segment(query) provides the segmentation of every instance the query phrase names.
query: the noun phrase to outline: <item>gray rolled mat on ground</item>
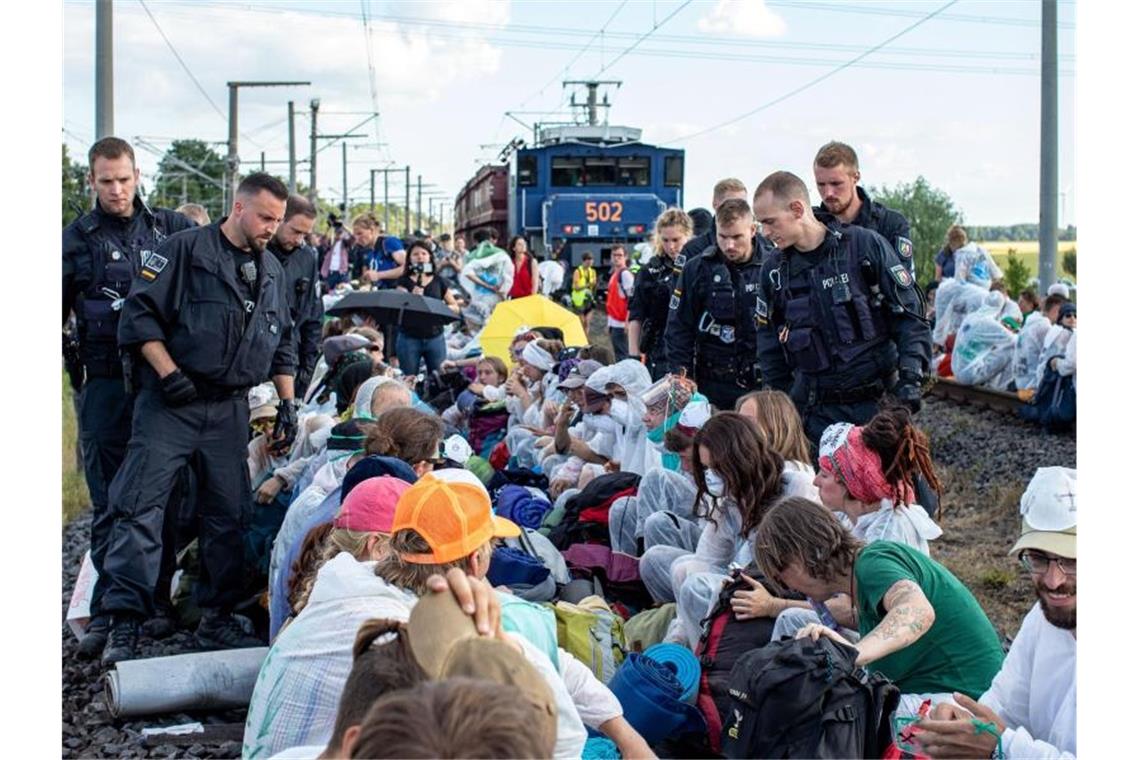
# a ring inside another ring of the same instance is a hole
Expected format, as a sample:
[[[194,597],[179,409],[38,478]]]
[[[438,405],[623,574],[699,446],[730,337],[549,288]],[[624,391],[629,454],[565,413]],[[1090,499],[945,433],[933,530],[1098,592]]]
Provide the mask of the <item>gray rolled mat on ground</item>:
[[[104,690],[110,712],[117,718],[192,710],[239,708],[248,706],[261,665],[268,652],[268,647],[190,653],[172,656],[119,662],[105,677]]]

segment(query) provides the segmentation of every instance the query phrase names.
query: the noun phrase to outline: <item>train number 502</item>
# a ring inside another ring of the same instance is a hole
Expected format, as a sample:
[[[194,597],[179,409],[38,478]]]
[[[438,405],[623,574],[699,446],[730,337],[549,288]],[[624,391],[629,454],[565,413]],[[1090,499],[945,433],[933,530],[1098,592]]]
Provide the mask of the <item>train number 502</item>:
[[[585,217],[588,222],[605,221],[621,222],[623,207],[622,202],[616,201],[612,202],[585,202]]]

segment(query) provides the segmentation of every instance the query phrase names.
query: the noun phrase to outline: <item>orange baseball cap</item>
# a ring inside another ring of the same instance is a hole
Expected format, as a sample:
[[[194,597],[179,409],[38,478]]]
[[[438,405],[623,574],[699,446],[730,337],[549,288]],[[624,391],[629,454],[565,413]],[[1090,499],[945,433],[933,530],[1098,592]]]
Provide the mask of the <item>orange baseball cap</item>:
[[[513,522],[493,514],[490,498],[486,489],[473,473],[460,469],[447,469],[427,473],[401,495],[397,503],[392,529],[393,534],[404,529],[413,529],[426,540],[432,551],[425,554],[404,554],[400,557],[408,562],[422,564],[445,564],[465,557],[495,537],[506,538],[520,536],[521,530]]]

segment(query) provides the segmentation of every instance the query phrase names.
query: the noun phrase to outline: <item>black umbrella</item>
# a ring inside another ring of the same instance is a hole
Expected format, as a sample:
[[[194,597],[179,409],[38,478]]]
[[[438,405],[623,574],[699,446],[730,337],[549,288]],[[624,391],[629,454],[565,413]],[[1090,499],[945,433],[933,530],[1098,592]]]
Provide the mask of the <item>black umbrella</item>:
[[[439,325],[461,319],[459,315],[451,311],[443,300],[396,290],[375,290],[371,291],[355,291],[346,295],[325,313],[333,316],[362,311],[372,317],[378,325],[401,325],[413,323],[419,325]]]

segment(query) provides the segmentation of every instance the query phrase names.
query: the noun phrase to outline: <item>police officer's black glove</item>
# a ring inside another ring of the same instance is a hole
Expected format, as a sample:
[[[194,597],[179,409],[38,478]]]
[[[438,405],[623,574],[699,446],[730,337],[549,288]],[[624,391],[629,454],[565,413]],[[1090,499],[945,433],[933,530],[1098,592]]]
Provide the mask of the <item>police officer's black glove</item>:
[[[65,369],[68,373],[70,384],[76,392],[80,391],[84,380],[84,366],[80,356],[78,341],[71,335],[66,332],[62,334],[63,338],[62,344]]]
[[[922,409],[922,396],[921,377],[908,373],[900,373],[899,381],[893,390],[893,394],[897,400],[906,405],[915,415]]]
[[[294,394],[296,399],[304,399],[306,392],[311,381],[312,369],[299,369],[294,379]]]
[[[271,451],[275,454],[282,454],[288,451],[295,439],[298,426],[296,408],[291,400],[283,400],[278,403],[276,420],[271,437]]]
[[[190,379],[183,374],[180,369],[177,369],[160,380],[163,398],[166,404],[171,407],[179,407],[188,404],[197,399],[196,389]]]

